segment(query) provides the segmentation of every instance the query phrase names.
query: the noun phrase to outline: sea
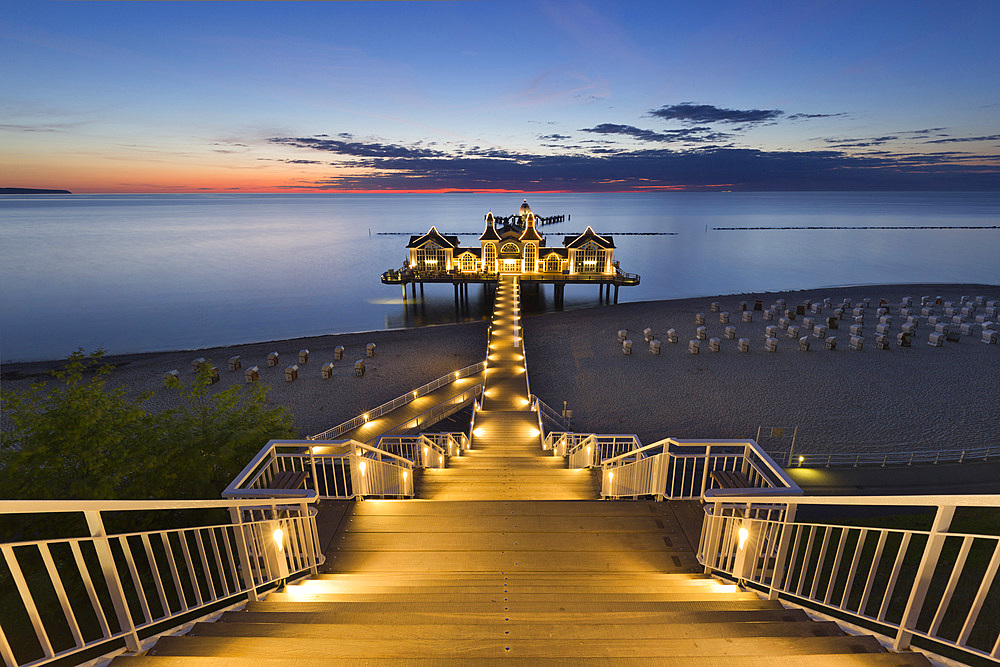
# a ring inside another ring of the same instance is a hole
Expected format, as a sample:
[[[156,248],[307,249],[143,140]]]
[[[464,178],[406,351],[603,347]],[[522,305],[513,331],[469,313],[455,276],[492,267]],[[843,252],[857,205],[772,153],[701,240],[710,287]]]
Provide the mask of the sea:
[[[613,236],[622,270],[641,275],[641,285],[620,289],[619,302],[886,283],[1000,283],[1000,193],[714,192],[555,194],[101,194],[0,196],[0,362],[59,359],[80,348],[114,354],[189,349],[326,334],[444,324],[487,317],[490,303],[480,287],[470,289],[470,308],[457,311],[451,285],[426,285],[422,298],[404,300],[401,288],[380,283],[381,272],[402,266],[410,234],[423,234],[433,225],[444,234],[459,233],[462,245],[477,245],[485,214],[515,214],[525,195],[536,216],[567,215],[567,220],[540,228],[550,245],[561,245],[563,237],[587,229]],[[567,286],[564,308],[599,307],[598,286]],[[545,287],[529,306],[538,312],[553,309],[551,288]]]

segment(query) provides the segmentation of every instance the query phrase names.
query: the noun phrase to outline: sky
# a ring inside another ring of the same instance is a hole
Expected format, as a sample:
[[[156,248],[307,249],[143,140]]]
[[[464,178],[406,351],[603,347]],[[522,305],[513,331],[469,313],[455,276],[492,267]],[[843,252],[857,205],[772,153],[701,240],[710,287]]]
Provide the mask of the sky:
[[[0,0],[0,187],[61,188],[78,193],[464,191],[568,192],[701,190],[1000,190],[1000,1],[946,1],[589,2],[585,1],[295,2],[67,2]]]

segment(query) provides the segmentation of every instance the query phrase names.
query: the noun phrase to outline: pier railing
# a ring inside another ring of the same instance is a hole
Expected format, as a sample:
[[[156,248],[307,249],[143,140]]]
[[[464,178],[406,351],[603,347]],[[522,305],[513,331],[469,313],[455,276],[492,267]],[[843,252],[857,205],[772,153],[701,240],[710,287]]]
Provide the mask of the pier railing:
[[[706,493],[705,515],[698,556],[705,569],[744,582],[766,593],[770,597],[820,611],[890,637],[896,650],[906,649],[912,642],[943,654],[942,647],[959,651],[966,656],[996,661],[1000,656],[1000,635],[994,591],[1000,583],[1000,535],[996,535],[996,518],[1000,509],[1000,495],[964,496],[880,496],[792,497],[763,494],[722,495],[711,490]],[[829,520],[830,516],[851,516],[851,520]]]
[[[782,451],[770,453],[775,460],[787,460],[789,468],[801,467],[805,468],[832,467],[898,467],[905,466],[985,462],[996,459],[1000,451],[1000,447],[978,447],[964,449],[934,450],[898,452],[838,453],[803,453]]]
[[[322,499],[349,499],[366,496],[397,497],[413,497],[412,474],[414,462],[395,453],[353,440],[315,441],[273,440],[266,444],[222,493],[225,498],[240,498],[251,496],[292,494],[296,490],[281,488],[290,483],[300,487],[298,493],[310,492]]]
[[[773,492],[779,489],[786,493],[801,494],[801,490],[779,465],[775,462],[752,440],[680,440],[669,438],[601,461],[602,475],[602,498],[650,496],[661,499],[698,500],[710,489],[769,489]]]
[[[309,437],[310,440],[333,440],[340,436],[361,426],[368,422],[426,395],[456,380],[465,378],[482,372],[485,367],[485,361],[483,361],[443,376],[360,415],[337,426]]]
[[[0,656],[7,665],[36,665],[59,660],[76,664],[103,655],[140,650],[157,634],[247,600],[256,600],[258,592],[284,579],[315,572],[323,560],[311,506],[316,493],[302,492],[298,498],[260,498],[251,500],[97,501],[0,501],[0,514],[9,540],[0,545],[7,572],[0,580],[3,612],[0,616]],[[166,511],[180,527],[152,530],[113,530],[112,525],[146,525],[152,519],[162,524]],[[205,511],[230,515],[230,522],[206,519]],[[47,535],[45,539],[17,539],[13,532]]]
[[[391,453],[409,460],[417,467],[445,468],[448,457],[461,455],[462,451],[468,449],[468,437],[463,433],[438,433],[400,436],[390,435],[380,437],[374,444],[376,448]]]
[[[542,419],[543,426],[546,423],[554,426],[557,431],[563,431],[569,428],[570,422],[559,412],[541,400],[538,396],[532,394],[528,397],[533,403]],[[542,432],[545,432],[543,428]]]

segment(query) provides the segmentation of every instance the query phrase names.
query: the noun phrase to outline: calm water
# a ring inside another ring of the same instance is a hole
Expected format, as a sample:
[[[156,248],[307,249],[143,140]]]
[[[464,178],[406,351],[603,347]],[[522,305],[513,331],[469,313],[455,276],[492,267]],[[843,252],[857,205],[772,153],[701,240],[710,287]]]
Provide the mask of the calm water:
[[[481,232],[486,210],[509,215],[522,203],[519,195],[85,195],[0,197],[0,358],[5,361],[59,358],[80,347],[90,350],[100,346],[113,353],[190,348],[312,335],[457,321],[450,285],[427,286],[422,304],[403,304],[400,288],[380,284],[379,274],[404,260],[406,236],[379,236],[378,232],[424,232],[433,224],[442,232]],[[592,226],[599,232],[677,232],[676,236],[615,236],[622,268],[643,275],[640,287],[621,289],[620,302],[867,283],[952,282],[1000,283],[1000,230],[898,230],[712,231],[713,227],[796,226],[984,226],[1000,222],[1000,193],[647,193],[529,195],[529,202],[538,215],[571,214],[570,221],[542,228],[552,245],[561,245],[562,235]],[[597,304],[597,286],[568,287],[566,307]],[[487,303],[472,289],[472,317],[483,317]],[[546,288],[537,307],[548,308],[552,293]],[[476,243],[476,236],[462,236],[462,244]]]

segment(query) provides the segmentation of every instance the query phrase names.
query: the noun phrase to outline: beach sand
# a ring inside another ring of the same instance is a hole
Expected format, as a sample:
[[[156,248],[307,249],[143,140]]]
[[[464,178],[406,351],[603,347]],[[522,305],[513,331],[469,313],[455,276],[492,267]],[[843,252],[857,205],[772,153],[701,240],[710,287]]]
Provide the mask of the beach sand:
[[[926,344],[932,327],[921,321],[911,348],[897,348],[894,339],[903,322],[897,310],[902,296],[939,296],[957,302],[962,295],[1000,299],[999,286],[949,285],[850,287],[623,304],[528,316],[523,320],[530,389],[558,411],[565,400],[572,411],[574,431],[636,434],[646,445],[662,438],[754,438],[758,425],[799,427],[797,449],[803,452],[854,452],[957,449],[1000,445],[1000,346],[981,344],[978,334],[934,349]],[[243,382],[243,371],[229,372],[227,358],[240,354],[244,369],[257,364],[271,404],[289,406],[301,437],[325,430],[436,378],[484,359],[488,324],[481,322],[401,330],[324,336],[191,351],[138,354],[107,358],[119,367],[110,378],[134,395],[152,389],[148,410],[167,408],[174,394],[163,387],[162,373],[177,368],[182,382],[192,381],[191,360],[202,355],[221,369],[217,391]],[[777,353],[764,352],[764,326],[759,310],[750,324],[740,322],[739,301],[763,300],[765,308],[781,297],[791,304],[831,297],[835,305],[845,297],[857,301],[870,296],[874,304],[866,316],[864,350],[848,350],[850,315],[840,322],[837,350],[828,352],[816,337],[809,352],[799,352],[797,340],[780,333]],[[4,389],[22,389],[41,378],[54,362],[4,364],[0,376]],[[875,349],[875,308],[882,297],[893,305],[892,350]],[[696,312],[705,312],[708,337],[721,337],[721,352],[711,353],[705,340],[699,355],[687,354],[687,340],[694,338]],[[749,353],[738,352],[735,340],[724,339],[719,315],[709,310],[714,300],[730,313],[738,336],[751,339]],[[284,382],[284,370],[304,347],[310,350],[309,363],[300,366],[298,381]],[[363,356],[368,342],[376,342],[376,357],[367,360],[366,376],[355,378],[352,363]],[[344,360],[335,362],[333,379],[321,380],[320,365],[332,359],[335,345],[345,346]],[[641,333],[648,326],[662,342],[661,355],[651,355]],[[623,355],[616,333],[627,328],[635,346],[631,355]],[[788,440],[761,440],[769,451],[787,449]],[[267,368],[266,355],[273,350],[281,354],[278,367]],[[667,328],[678,330],[679,343],[666,343]]]

